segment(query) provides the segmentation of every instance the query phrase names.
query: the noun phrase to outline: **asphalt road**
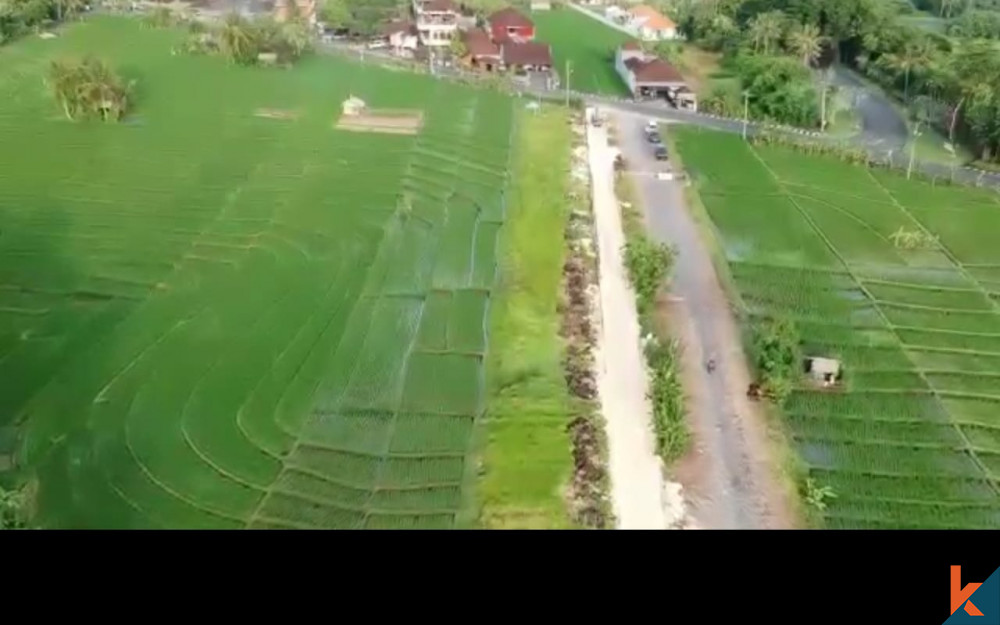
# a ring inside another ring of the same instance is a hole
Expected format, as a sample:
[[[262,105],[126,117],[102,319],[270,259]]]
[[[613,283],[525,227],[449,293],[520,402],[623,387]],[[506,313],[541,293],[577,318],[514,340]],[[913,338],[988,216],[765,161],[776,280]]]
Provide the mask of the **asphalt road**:
[[[883,93],[869,87],[849,69],[836,64],[831,71],[832,83],[841,89],[850,93],[854,107],[861,119],[861,136],[857,139],[875,147],[898,151],[905,147],[908,140],[908,130],[906,122],[891,101]]]

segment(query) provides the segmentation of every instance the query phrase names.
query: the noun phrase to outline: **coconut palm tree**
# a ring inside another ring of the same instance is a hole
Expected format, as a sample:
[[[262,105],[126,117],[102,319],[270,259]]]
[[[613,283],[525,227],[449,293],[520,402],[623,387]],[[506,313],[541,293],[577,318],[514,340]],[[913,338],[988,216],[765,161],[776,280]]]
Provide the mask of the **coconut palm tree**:
[[[909,88],[911,74],[923,72],[931,63],[933,55],[933,47],[927,39],[919,39],[908,43],[900,50],[880,57],[879,61],[887,68],[898,73],[902,73],[904,77],[904,102],[909,102]]]
[[[772,45],[778,42],[783,34],[785,15],[780,11],[769,11],[759,14],[750,21],[748,32],[754,45],[754,52],[759,51],[762,46],[764,54],[768,54]]]
[[[788,35],[787,41],[787,45],[790,51],[800,58],[805,66],[808,67],[818,58],[822,50],[822,46],[825,39],[821,34],[819,29],[816,25],[810,24],[800,24],[793,28]]]

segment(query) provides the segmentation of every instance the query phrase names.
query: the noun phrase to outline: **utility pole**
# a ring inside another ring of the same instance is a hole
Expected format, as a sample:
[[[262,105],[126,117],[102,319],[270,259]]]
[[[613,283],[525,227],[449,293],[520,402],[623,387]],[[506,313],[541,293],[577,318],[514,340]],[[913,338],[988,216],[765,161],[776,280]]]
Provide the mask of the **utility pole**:
[[[824,82],[822,86],[821,111],[821,132],[825,132],[825,128],[827,123],[826,106],[828,87],[828,85]]]
[[[744,98],[744,119],[742,136],[744,141],[747,139],[748,111],[748,104],[749,94],[748,90],[743,92]]]
[[[565,63],[565,104],[568,108],[569,104],[570,83],[571,63],[568,58]]]
[[[920,122],[918,122],[913,131],[913,138],[911,142],[909,161],[907,169],[907,179],[910,179],[914,162],[917,139],[920,135],[919,128],[920,130]]]

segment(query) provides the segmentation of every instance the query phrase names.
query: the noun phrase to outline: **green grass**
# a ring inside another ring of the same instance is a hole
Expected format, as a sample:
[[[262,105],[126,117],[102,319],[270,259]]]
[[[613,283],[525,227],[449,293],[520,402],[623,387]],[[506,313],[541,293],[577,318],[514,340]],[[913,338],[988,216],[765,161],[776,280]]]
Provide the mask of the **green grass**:
[[[69,27],[56,40],[26,39],[0,49],[0,336],[0,428],[17,425],[21,479],[37,481],[36,523],[44,527],[451,527],[465,510],[474,427],[485,406],[486,320],[497,267],[496,244],[505,221],[502,197],[511,150],[512,101],[499,94],[329,58],[312,57],[290,71],[232,67],[217,58],[170,55],[182,33],[143,29],[134,21],[104,18]],[[106,57],[139,82],[137,108],[126,122],[112,125],[68,123],[42,84],[48,59],[85,51]],[[333,129],[342,102],[351,92],[375,107],[421,109],[425,125],[417,136],[351,133]],[[296,121],[255,117],[258,107],[296,110]]]
[[[518,142],[512,167],[513,185],[506,201],[510,226],[502,237],[501,278],[491,323],[491,337],[494,347],[488,364],[490,401],[483,458],[485,470],[480,486],[483,526],[494,528],[563,528],[571,526],[562,497],[572,472],[569,436],[566,429],[576,410],[563,375],[563,341],[559,335],[560,321],[558,309],[564,254],[563,235],[570,207],[568,167],[572,137],[564,109],[544,107],[538,114],[518,111]]]
[[[564,86],[566,82],[566,62],[570,63],[570,87],[578,91],[609,95],[628,95],[628,90],[615,70],[614,61],[615,49],[633,38],[573,9],[562,7],[546,12],[533,13],[532,18],[536,25],[536,39],[551,45],[555,64]]]
[[[997,527],[1000,523],[996,454],[1000,431],[1000,310],[984,278],[1000,261],[1000,255],[986,237],[1000,226],[1000,201],[989,191],[909,181],[896,172],[871,171],[827,157],[809,156],[786,147],[748,145],[737,136],[696,129],[671,127],[673,138],[712,221],[741,299],[747,303],[752,320],[777,313],[797,321],[806,353],[840,358],[848,374],[843,393],[821,392],[802,383],[783,407],[784,424],[812,478],[838,494],[821,514],[828,527]],[[897,249],[888,235],[899,228],[924,229],[939,237],[940,245],[928,250]]]

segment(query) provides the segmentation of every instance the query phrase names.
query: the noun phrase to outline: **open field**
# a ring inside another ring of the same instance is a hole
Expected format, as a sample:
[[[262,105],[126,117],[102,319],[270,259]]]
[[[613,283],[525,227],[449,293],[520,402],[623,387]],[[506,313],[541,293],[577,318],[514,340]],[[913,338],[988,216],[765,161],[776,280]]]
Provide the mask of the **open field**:
[[[737,136],[684,127],[670,129],[719,236],[749,320],[775,314],[792,316],[800,329],[805,354],[840,358],[847,369],[844,392],[797,388],[784,407],[784,422],[813,479],[837,493],[823,513],[827,527],[916,528],[997,528],[1000,524],[1000,253],[992,238],[1000,226],[1000,196],[983,190],[930,186],[887,171],[874,171],[780,147],[750,147]],[[925,249],[901,249],[891,239],[899,229],[934,234],[940,242]]]
[[[484,472],[481,491],[483,524],[498,528],[569,528],[563,493],[572,472],[568,426],[575,412],[563,373],[563,341],[560,335],[559,298],[565,248],[562,243],[569,209],[569,159],[571,134],[565,109],[545,107],[539,114],[517,111],[520,141],[512,165],[512,183],[507,205],[509,224],[501,239],[501,273],[491,324],[492,351],[488,364],[490,402],[485,423]]]
[[[275,527],[330,528],[451,527],[462,521],[473,473],[466,458],[484,403],[489,310],[505,203],[513,110],[509,97],[325,57],[308,59],[292,70],[237,68],[215,58],[170,55],[180,33],[140,28],[136,22],[101,19],[70,28],[53,41],[33,37],[0,49],[0,383],[0,441],[18,435],[19,477],[37,480],[36,523],[44,527]],[[123,124],[72,124],[64,121],[42,84],[48,58],[83,50],[97,52],[138,80],[138,110]],[[365,99],[373,108],[423,110],[423,125],[417,135],[342,132],[331,127],[349,93]],[[259,117],[264,109],[295,115]]]
[[[633,37],[569,8],[564,7],[547,11],[532,12],[531,18],[536,24],[536,39],[551,45],[554,63],[564,86],[566,82],[566,61],[570,61],[570,87],[577,91],[610,95],[628,95],[628,90],[614,69],[614,54],[617,47]]]

